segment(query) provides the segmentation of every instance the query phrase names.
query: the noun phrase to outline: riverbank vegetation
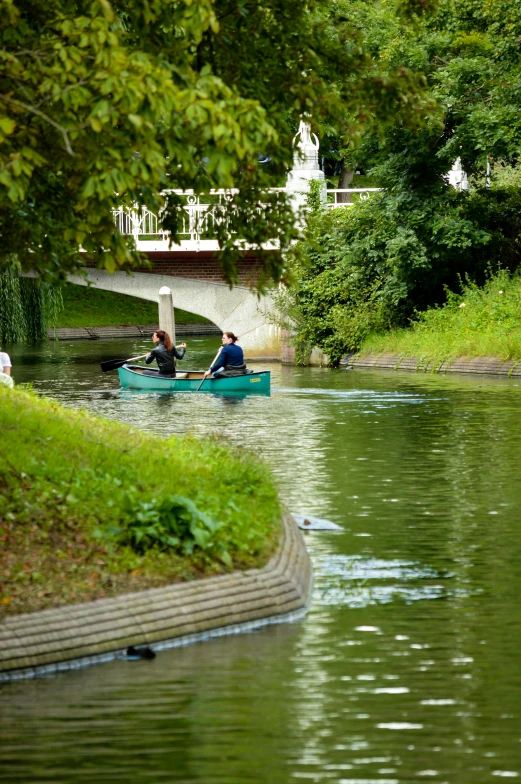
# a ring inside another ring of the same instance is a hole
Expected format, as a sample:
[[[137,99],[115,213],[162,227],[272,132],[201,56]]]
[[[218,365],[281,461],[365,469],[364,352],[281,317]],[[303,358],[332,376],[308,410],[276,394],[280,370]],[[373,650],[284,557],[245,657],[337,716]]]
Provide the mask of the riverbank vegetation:
[[[158,315],[158,307],[156,303],[125,295],[89,287],[84,287],[66,283],[62,288],[63,300],[63,308],[59,313],[55,321],[55,327],[88,327],[130,325],[135,324],[144,325],[157,323]],[[176,308],[175,313],[176,322],[180,324],[193,323],[210,323],[206,318]]]
[[[521,117],[519,41],[521,34],[521,7],[506,0],[440,0],[437,12],[422,18],[412,30],[394,16],[385,0],[358,1],[342,4],[348,19],[363,30],[364,43],[374,57],[391,69],[402,63],[425,80],[429,97],[438,105],[438,112],[421,128],[410,130],[400,124],[377,135],[368,134],[342,149],[330,138],[329,156],[341,156],[344,165],[364,172],[385,190],[351,207],[324,212],[317,209],[309,220],[306,236],[295,251],[293,263],[294,286],[288,290],[282,303],[288,324],[296,332],[295,343],[303,362],[311,347],[317,344],[336,363],[348,352],[358,351],[370,334],[407,327],[416,314],[447,302],[447,291],[462,293],[461,280],[485,287],[489,268],[514,272],[521,264]],[[468,175],[469,190],[458,190],[449,183],[447,175],[457,158]]]
[[[424,361],[440,361],[453,359],[460,356],[477,357],[495,356],[505,360],[521,360],[521,276],[518,272],[512,277],[504,270],[489,279],[482,288],[470,282],[463,285],[461,294],[447,293],[447,301],[443,306],[429,309],[418,315],[418,320],[407,329],[399,329],[377,334],[371,334],[361,345],[359,354],[396,354],[409,357],[417,357]]]
[[[0,389],[0,428],[2,435],[0,494],[0,612],[18,613],[110,596],[182,580],[188,580],[231,570],[263,565],[277,546],[280,530],[280,508],[276,488],[267,468],[254,456],[216,440],[172,437],[164,440],[132,428],[63,407],[51,400],[40,398],[30,391]]]

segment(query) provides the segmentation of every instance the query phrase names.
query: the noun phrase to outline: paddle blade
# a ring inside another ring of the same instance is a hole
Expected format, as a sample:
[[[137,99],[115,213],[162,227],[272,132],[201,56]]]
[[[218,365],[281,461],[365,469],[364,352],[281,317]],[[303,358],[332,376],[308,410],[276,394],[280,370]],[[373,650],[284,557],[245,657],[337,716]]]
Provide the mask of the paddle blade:
[[[144,354],[138,356],[121,360],[109,360],[101,363],[100,367],[101,367],[102,372],[105,372],[116,369],[123,366],[124,364],[145,358],[148,355]]]
[[[128,362],[128,359],[121,360],[109,360],[101,363],[100,367],[103,373],[107,372],[118,368],[123,366],[124,364]]]

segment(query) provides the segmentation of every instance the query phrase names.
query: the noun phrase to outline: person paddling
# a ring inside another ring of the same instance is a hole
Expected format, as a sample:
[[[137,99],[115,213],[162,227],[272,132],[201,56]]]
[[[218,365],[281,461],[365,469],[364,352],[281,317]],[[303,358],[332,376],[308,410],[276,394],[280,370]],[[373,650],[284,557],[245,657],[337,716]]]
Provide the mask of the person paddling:
[[[159,370],[158,374],[153,371],[144,370],[143,374],[148,375],[174,377],[176,376],[176,371],[175,358],[180,359],[184,357],[187,348],[186,343],[182,343],[179,347],[174,346],[168,333],[163,330],[157,330],[152,334],[152,339],[156,346],[153,350],[146,355],[146,364],[149,364],[156,360]]]
[[[242,375],[248,372],[244,360],[243,351],[241,347],[236,345],[238,338],[233,332],[228,331],[223,333],[222,340],[222,346],[218,356],[211,368],[205,373],[205,377],[211,376],[214,378]]]

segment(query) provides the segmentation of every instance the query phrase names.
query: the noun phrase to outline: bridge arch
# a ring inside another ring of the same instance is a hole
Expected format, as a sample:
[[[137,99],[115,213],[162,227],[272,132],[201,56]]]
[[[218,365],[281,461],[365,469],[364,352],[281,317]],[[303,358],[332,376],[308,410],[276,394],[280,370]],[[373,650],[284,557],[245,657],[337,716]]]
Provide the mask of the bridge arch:
[[[117,272],[110,274],[104,270],[91,269],[87,270],[88,280],[94,287],[151,301],[158,303],[159,288],[167,286],[172,290],[174,309],[178,308],[207,318],[219,327],[222,331],[230,330],[239,336],[241,346],[251,359],[280,359],[281,354],[280,328],[268,323],[266,313],[273,305],[271,298],[267,296],[258,297],[246,286],[237,286],[230,290],[227,284],[196,279],[191,279],[153,272]],[[80,275],[72,275],[67,279],[70,283],[78,285],[87,285],[87,279]]]

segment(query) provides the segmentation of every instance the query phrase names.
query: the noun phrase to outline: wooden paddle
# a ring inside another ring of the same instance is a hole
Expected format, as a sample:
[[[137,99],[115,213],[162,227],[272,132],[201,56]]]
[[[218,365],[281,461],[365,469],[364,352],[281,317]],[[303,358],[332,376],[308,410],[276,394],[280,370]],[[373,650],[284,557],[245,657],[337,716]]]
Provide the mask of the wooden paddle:
[[[214,365],[218,358],[221,352],[222,348],[222,345],[211,363],[209,370],[213,365]],[[196,391],[198,391],[201,389],[202,385],[206,379],[206,378],[203,374],[203,378],[201,382]]]
[[[147,356],[146,354],[127,359],[119,360],[109,360],[101,363],[100,367],[101,367],[102,372],[107,372],[118,368],[129,362],[135,361],[139,359],[142,359]]]

